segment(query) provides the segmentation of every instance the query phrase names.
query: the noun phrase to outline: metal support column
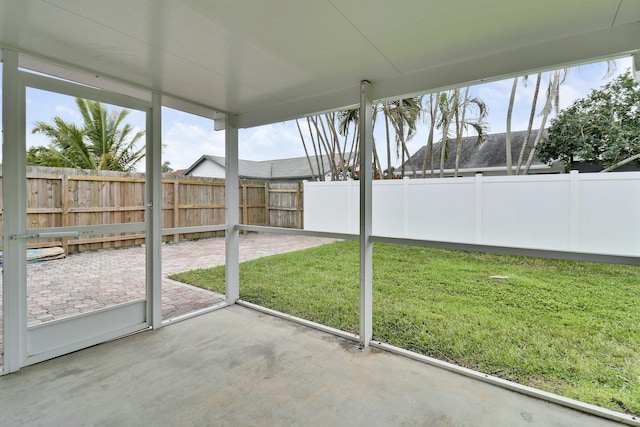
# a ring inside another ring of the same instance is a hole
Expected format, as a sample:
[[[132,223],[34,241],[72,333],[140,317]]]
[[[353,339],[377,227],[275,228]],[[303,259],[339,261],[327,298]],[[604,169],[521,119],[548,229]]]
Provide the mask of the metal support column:
[[[16,372],[25,361],[27,353],[26,334],[27,317],[26,290],[26,239],[12,239],[11,236],[26,235],[26,164],[25,131],[26,126],[25,111],[25,90],[21,80],[19,68],[19,54],[5,48],[2,53],[3,63],[2,94],[3,152],[2,172],[3,200],[3,336],[4,356],[3,373]]]
[[[147,111],[146,130],[146,169],[147,173],[146,192],[147,205],[146,216],[146,276],[147,320],[153,329],[161,328],[162,324],[162,308],[161,304],[162,286],[161,260],[162,224],[162,165],[161,153],[162,149],[161,132],[161,119],[162,99],[159,93],[153,92],[152,97],[152,109]]]
[[[234,116],[227,115],[225,127],[225,196],[226,218],[226,232],[225,236],[226,242],[225,261],[226,259],[226,299],[228,304],[234,304],[239,298],[239,182],[238,153],[238,129],[235,123]]]
[[[372,337],[372,244],[370,238],[372,231],[372,187],[373,171],[372,167],[373,131],[373,116],[371,94],[371,83],[367,81],[362,81],[360,89],[360,119],[359,123],[360,149],[359,155],[360,163],[360,172],[359,176],[360,186],[360,314],[359,334],[361,347],[366,349],[369,345]]]

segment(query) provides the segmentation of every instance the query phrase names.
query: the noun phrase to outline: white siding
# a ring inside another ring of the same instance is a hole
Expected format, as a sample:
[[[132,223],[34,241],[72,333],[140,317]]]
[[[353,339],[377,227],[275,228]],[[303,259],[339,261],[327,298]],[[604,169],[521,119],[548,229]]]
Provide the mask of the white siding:
[[[192,176],[206,177],[221,178],[225,178],[225,168],[214,162],[210,160],[205,159],[188,174]]]

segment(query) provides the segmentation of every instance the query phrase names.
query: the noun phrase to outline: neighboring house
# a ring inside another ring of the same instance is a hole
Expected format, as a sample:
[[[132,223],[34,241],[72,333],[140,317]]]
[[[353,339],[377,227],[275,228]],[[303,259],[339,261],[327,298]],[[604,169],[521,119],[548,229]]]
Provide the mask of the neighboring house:
[[[318,159],[314,156],[310,158],[313,171],[310,167],[308,157],[302,157],[261,161],[239,160],[239,177],[242,179],[250,179],[276,181],[288,181],[319,180],[318,163],[320,163],[320,170],[326,180],[331,180],[331,172],[330,157],[323,155]],[[225,157],[204,155],[199,159],[184,172],[184,175],[220,178],[225,178]],[[335,163],[339,163],[338,159]]]
[[[486,175],[507,175],[505,142],[507,133],[499,133],[486,135],[484,143],[476,146],[477,136],[466,137],[462,139],[461,151],[458,176],[472,176],[478,173]],[[540,161],[535,155],[532,164],[529,170],[529,174],[563,173],[565,168],[558,162],[548,165]],[[511,132],[512,165],[515,171],[526,131]],[[449,139],[444,175],[448,177],[454,176],[456,152],[456,144],[455,139]],[[426,145],[418,150],[411,158],[416,171],[417,177],[422,177],[422,170],[426,149]],[[440,142],[434,143],[432,153],[434,176],[438,178],[440,171]],[[532,132],[523,161],[523,166],[526,162],[535,137],[535,132]],[[413,172],[408,161],[404,163],[405,171],[405,176],[413,177]],[[427,166],[426,177],[431,177],[431,165],[428,161]],[[401,166],[394,171],[397,176],[401,174]]]

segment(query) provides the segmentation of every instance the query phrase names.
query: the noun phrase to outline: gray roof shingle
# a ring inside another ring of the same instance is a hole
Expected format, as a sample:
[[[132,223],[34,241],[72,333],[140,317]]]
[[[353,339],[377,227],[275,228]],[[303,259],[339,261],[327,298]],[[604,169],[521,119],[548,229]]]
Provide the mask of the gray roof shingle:
[[[316,157],[312,155],[311,162],[314,172],[312,174],[307,157],[301,157],[261,161],[243,160],[239,159],[239,177],[247,179],[272,180],[291,180],[312,179],[313,175],[318,176]],[[221,156],[204,155],[186,170],[185,175],[188,175],[194,168],[205,160],[212,161],[225,168],[225,158]],[[326,154],[321,157],[325,173],[330,172],[331,168],[329,158]],[[335,159],[339,162],[339,156]]]
[[[460,169],[506,168],[506,152],[505,147],[506,133],[488,134],[481,145],[476,146],[477,136],[464,137],[461,144]],[[524,142],[526,131],[511,132],[511,148],[513,165],[516,167],[521,148]],[[455,169],[456,146],[455,139],[450,139],[447,148],[447,159],[445,163],[445,169]],[[411,158],[417,171],[421,171],[427,146],[425,145],[418,150]],[[435,142],[433,146],[433,162],[435,170],[439,170],[440,142]],[[526,162],[530,149],[535,141],[536,132],[533,131],[529,139],[523,162]],[[537,156],[534,156],[532,165],[544,165]],[[408,160],[405,164],[405,171],[411,171]],[[426,168],[430,171],[430,162]]]

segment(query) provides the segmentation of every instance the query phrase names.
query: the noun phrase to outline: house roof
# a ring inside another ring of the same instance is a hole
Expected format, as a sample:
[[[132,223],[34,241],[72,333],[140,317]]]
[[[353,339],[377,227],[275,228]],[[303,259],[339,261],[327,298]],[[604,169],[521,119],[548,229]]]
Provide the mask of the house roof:
[[[312,174],[307,157],[301,157],[260,161],[244,160],[240,159],[238,164],[239,170],[239,176],[246,179],[277,180],[289,179],[293,180],[306,179],[311,179],[318,176],[318,169],[315,155],[310,157],[313,168]],[[225,158],[220,156],[204,155],[199,159],[184,172],[184,175],[188,175],[199,165],[206,161],[211,161],[217,164],[223,168],[225,167]],[[320,157],[325,173],[329,172],[331,169],[329,156],[324,155]],[[336,157],[338,163],[340,159]]]
[[[233,114],[237,127],[250,127],[359,104],[361,80],[371,81],[373,100],[393,98],[563,66],[635,51],[640,47],[640,2],[634,0],[538,0],[534,1],[488,0],[428,1],[420,0],[324,0],[150,1],[0,0],[0,45],[21,52],[20,66],[148,99],[150,90],[162,94],[165,105],[215,118],[217,112]]]
[[[490,169],[506,169],[506,133],[488,134],[482,144],[477,145],[477,136],[464,137],[462,140],[459,169],[464,170],[475,170],[480,171]],[[511,132],[511,141],[512,163],[514,167],[517,165],[520,152],[525,140],[526,131]],[[445,170],[453,170],[455,166],[456,148],[455,140],[450,140],[447,147],[447,158],[445,162]],[[425,144],[410,158],[417,171],[421,171],[427,147]],[[434,170],[439,171],[440,167],[439,159],[441,142],[435,142],[433,146],[433,160]],[[535,138],[535,132],[532,132],[525,150],[523,163],[526,163],[531,148]],[[534,155],[532,166],[546,166],[538,157]],[[411,174],[411,168],[408,160],[405,164],[405,174]],[[432,170],[429,162],[426,170]],[[545,130],[543,137],[547,135]]]

